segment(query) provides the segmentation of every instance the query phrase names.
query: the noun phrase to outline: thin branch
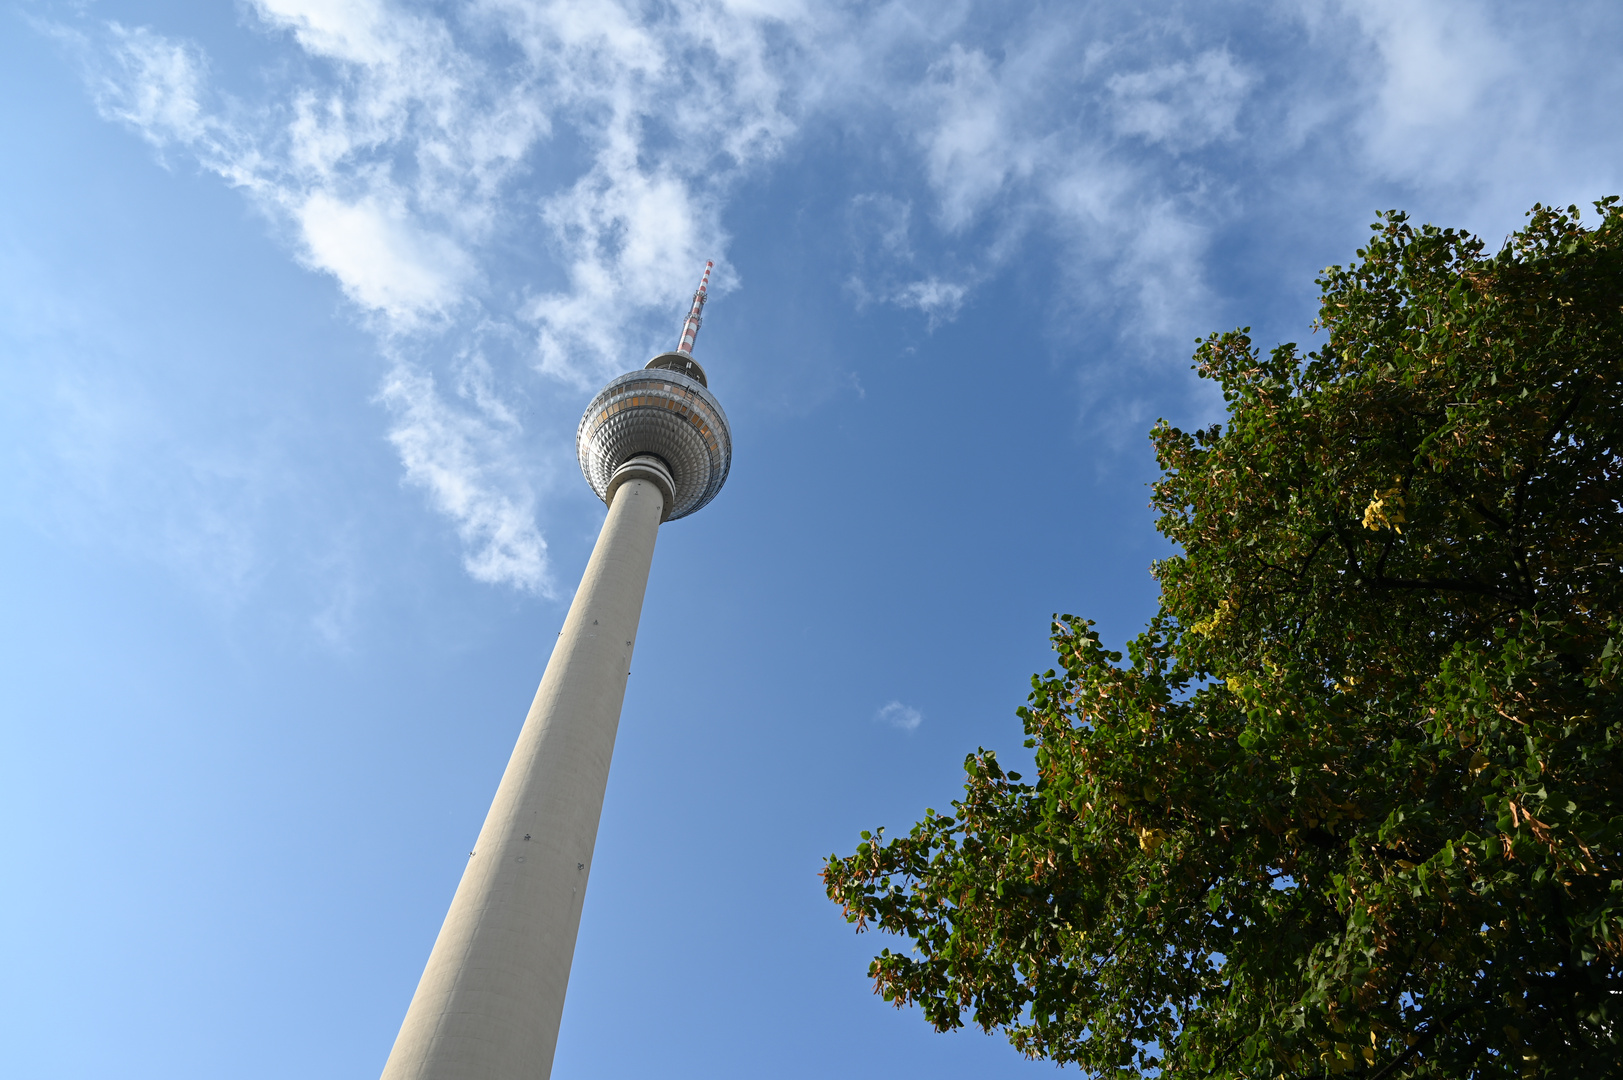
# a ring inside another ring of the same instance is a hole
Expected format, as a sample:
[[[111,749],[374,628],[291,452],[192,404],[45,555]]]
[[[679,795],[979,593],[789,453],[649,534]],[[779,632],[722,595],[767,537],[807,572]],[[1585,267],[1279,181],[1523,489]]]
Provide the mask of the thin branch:
[[[1371,1076],[1368,1080],[1382,1080],[1404,1065],[1434,1039],[1439,1029],[1446,1029],[1452,1022],[1471,1008],[1472,1004],[1468,1003],[1457,1008],[1437,1022],[1428,1026],[1427,1031],[1423,1034],[1400,1055]]]

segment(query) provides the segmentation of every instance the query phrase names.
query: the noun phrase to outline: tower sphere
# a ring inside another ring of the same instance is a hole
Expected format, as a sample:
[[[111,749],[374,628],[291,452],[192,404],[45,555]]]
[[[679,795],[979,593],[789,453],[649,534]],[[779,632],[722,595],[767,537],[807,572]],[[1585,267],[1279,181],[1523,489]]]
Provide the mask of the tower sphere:
[[[643,369],[613,379],[590,403],[578,427],[576,442],[578,459],[585,478],[599,497],[608,502],[618,484],[615,476],[625,468],[636,470],[666,489],[665,473],[669,478],[665,521],[689,515],[709,503],[722,488],[730,469],[731,449],[730,429],[725,413],[707,388],[704,370],[686,353],[672,352],[658,355]]]

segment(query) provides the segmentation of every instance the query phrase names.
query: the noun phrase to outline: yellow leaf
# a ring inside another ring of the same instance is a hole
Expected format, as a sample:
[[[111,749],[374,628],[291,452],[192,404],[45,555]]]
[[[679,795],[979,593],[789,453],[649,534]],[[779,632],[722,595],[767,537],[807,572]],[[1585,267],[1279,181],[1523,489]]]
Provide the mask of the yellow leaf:
[[[1209,618],[1197,622],[1189,627],[1189,633],[1205,636],[1211,634],[1229,620],[1234,610],[1234,605],[1231,598],[1225,597]]]
[[[1400,488],[1395,487],[1383,492],[1377,489],[1363,514],[1362,524],[1366,529],[1375,530],[1391,528],[1401,535],[1401,526],[1406,520],[1403,510],[1404,502]]]

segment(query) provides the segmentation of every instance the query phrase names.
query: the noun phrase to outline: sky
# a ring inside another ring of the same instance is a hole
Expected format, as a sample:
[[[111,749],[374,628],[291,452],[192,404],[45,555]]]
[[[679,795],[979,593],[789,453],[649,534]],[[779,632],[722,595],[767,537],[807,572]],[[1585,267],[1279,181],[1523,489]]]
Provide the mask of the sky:
[[[1151,425],[1219,422],[1222,400],[1188,370],[1197,337],[1248,325],[1260,346],[1312,341],[1319,270],[1352,260],[1377,212],[1393,208],[1500,243],[1535,202],[1582,205],[1623,188],[1623,8],[1615,3],[1277,0],[1230,4],[534,0],[433,4],[375,0],[12,0],[0,5],[0,813],[8,870],[0,901],[0,1074],[29,1080],[366,1077],[380,1071],[605,514],[574,462],[574,425],[599,386],[671,346],[705,259],[717,264],[697,354],[732,422],[735,456],[727,486],[708,508],[662,529],[643,615],[553,1074],[561,1078],[1050,1075],[977,1030],[944,1035],[871,995],[867,959],[893,941],[854,933],[823,895],[818,868],[867,827],[902,828],[961,791],[962,758],[982,745],[1021,761],[1018,707],[1047,659],[1050,616],[1080,613],[1118,646],[1154,611]]]

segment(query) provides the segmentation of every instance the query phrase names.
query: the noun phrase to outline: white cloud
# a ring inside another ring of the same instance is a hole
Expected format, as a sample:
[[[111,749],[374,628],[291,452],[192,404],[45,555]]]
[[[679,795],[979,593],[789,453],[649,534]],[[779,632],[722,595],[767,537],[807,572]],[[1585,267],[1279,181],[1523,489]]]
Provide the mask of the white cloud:
[[[898,700],[893,700],[880,708],[875,715],[875,721],[889,725],[910,733],[916,730],[921,724],[924,718],[920,710],[902,703]]]
[[[521,4],[492,0],[485,10],[498,14],[533,66],[555,72],[559,97],[572,112],[587,111],[599,118],[584,131],[591,150],[590,165],[575,181],[542,201],[542,217],[567,278],[567,288],[536,297],[523,313],[536,327],[540,370],[584,389],[662,346],[704,260],[718,260],[714,289],[724,291],[734,283],[724,257],[727,238],[719,217],[728,186],[741,172],[775,156],[796,125],[787,99],[789,66],[771,62],[777,53],[800,56],[795,30],[805,30],[804,14],[792,6],[719,5],[702,11],[676,7],[649,21],[635,8],[614,4]],[[627,312],[662,313],[663,322],[627,318]],[[767,36],[775,27],[790,31],[785,42],[774,45]]]
[[[1020,129],[1025,110],[1009,62],[997,66],[984,52],[953,44],[931,68],[920,100],[923,124],[919,132],[928,177],[937,195],[941,222],[948,231],[962,230],[1013,181],[1032,173],[1040,148]]]
[[[1103,2],[999,12],[973,1],[944,9],[901,0],[844,6],[680,0],[652,6],[628,0],[477,0],[438,10],[382,0],[253,0],[252,12],[295,57],[263,100],[229,101],[210,88],[202,51],[145,29],[106,24],[90,82],[101,110],[163,148],[185,147],[284,226],[300,259],[336,280],[391,348],[410,339],[414,367],[398,369],[383,391],[406,473],[465,537],[470,573],[534,590],[545,578],[545,555],[519,425],[492,419],[517,410],[493,388],[482,403],[437,389],[460,384],[454,367],[489,326],[534,343],[519,362],[580,394],[669,343],[700,265],[717,259],[716,292],[740,285],[727,257],[732,194],[807,130],[843,132],[856,164],[876,167],[838,200],[852,208],[853,264],[830,269],[858,294],[917,311],[933,325],[957,317],[974,289],[1042,242],[1058,320],[1075,310],[1107,318],[1133,358],[1089,379],[1090,392],[1132,412],[1142,406],[1131,380],[1182,371],[1187,338],[1214,326],[1224,286],[1211,276],[1212,242],[1226,230],[1293,214],[1303,230],[1388,199],[1394,180],[1422,194],[1472,190],[1502,206],[1561,196],[1543,188],[1615,183],[1617,65],[1554,20],[1453,0],[1284,0],[1223,12]],[[542,257],[517,281],[491,271],[518,251]]]
[[[1329,52],[1351,77],[1332,99],[1323,89],[1305,85],[1292,111],[1319,119],[1321,132],[1339,124],[1352,179],[1404,184],[1410,207],[1429,214],[1434,206],[1448,206],[1454,224],[1467,223],[1485,231],[1513,228],[1531,203],[1593,198],[1616,188],[1622,179],[1615,149],[1623,124],[1609,103],[1623,94],[1623,67],[1615,63],[1623,11],[1612,4],[1580,2],[1549,8],[1442,0],[1298,0],[1295,11],[1319,51]]]
[[[701,209],[690,186],[669,177],[650,176],[632,164],[616,169],[601,163],[570,190],[546,202],[543,216],[557,237],[566,238],[573,256],[567,264],[570,290],[537,297],[525,313],[537,325],[539,368],[546,373],[587,390],[614,374],[652,346],[634,337],[642,327],[624,318],[625,310],[667,310],[672,316],[666,347],[674,344],[676,318],[685,292],[697,284],[697,270],[725,241],[712,209]]]
[[[253,0],[254,6],[267,23],[291,29],[302,47],[310,53],[361,65],[398,64],[415,34],[432,25],[372,0],[318,0],[311,2],[296,0]]]
[[[440,394],[432,376],[401,364],[387,378],[379,395],[397,419],[389,437],[401,458],[408,482],[426,490],[434,506],[453,520],[466,549],[463,566],[474,579],[491,584],[503,584],[550,596],[554,594],[547,567],[547,546],[535,523],[534,497],[523,470],[507,459],[511,451],[506,435],[517,422],[477,379],[461,396],[472,401],[473,409],[456,408]]]
[[[484,1],[441,17],[380,0],[255,0],[253,11],[301,54],[331,66],[309,69],[268,102],[209,105],[201,51],[148,30],[107,25],[92,79],[102,111],[160,146],[182,146],[287,227],[301,260],[332,277],[390,343],[419,334],[418,367],[397,366],[379,394],[396,419],[390,435],[410,481],[453,521],[467,548],[465,564],[476,579],[546,591],[546,559],[517,425],[492,420],[515,412],[490,389],[477,407],[439,392],[432,353],[461,355],[487,326],[532,327],[539,371],[583,391],[632,364],[675,328],[683,298],[706,258],[717,258],[716,291],[731,285],[719,212],[726,185],[743,170],[774,155],[795,124],[780,107],[784,87],[771,55],[770,31],[803,15],[791,7],[674,8],[653,17],[635,3]],[[482,267],[494,249],[512,246],[516,234],[554,255],[566,287],[538,296],[493,296]],[[536,156],[560,117],[586,151],[582,168],[542,197],[516,182],[541,167],[556,175],[558,164]],[[479,47],[502,37],[518,52],[493,61]]]
[[[932,326],[954,317],[962,306],[969,290],[966,285],[945,281],[934,276],[905,285],[894,294],[893,299],[899,306],[916,308],[930,317]]]
[[[1192,149],[1235,136],[1235,121],[1255,78],[1236,62],[1226,48],[1210,49],[1189,60],[1158,65],[1142,71],[1113,75],[1104,83],[1113,100],[1116,130],[1175,148]]]
[[[1135,338],[1158,351],[1206,318],[1211,304],[1205,269],[1210,220],[1224,213],[1223,198],[1197,173],[1167,168],[1163,154],[1146,155],[1144,141],[1176,156],[1234,136],[1236,122],[1253,80],[1224,48],[1194,52],[1175,40],[1160,51],[1185,50],[1185,57],[1144,66],[1130,50],[1101,44],[1087,63],[1076,62],[1078,28],[1058,26],[1013,37],[995,61],[990,53],[953,46],[932,68],[926,90],[909,102],[906,120],[920,132],[926,177],[936,198],[938,218],[948,234],[969,232],[978,225],[991,234],[974,258],[974,280],[989,277],[1038,230],[1059,243],[1063,256],[1059,278],[1075,298],[1067,306],[1125,315]],[[890,296],[893,302],[926,311],[934,321],[952,317],[966,293],[944,283],[956,275],[929,275]]]
[[[408,326],[424,315],[443,314],[460,299],[462,282],[470,273],[470,259],[451,239],[421,231],[396,197],[389,205],[386,193],[373,193],[349,204],[323,190],[312,192],[294,212],[310,265],[336,276],[347,295],[360,306],[382,312],[399,325]]]
[[[1372,87],[1376,105],[1366,129],[1371,149],[1387,164],[1423,160],[1428,144],[1447,143],[1460,128],[1480,130],[1488,115],[1483,108],[1496,85],[1515,75],[1514,47],[1491,28],[1487,12],[1478,4],[1446,2],[1400,3],[1389,0],[1368,0],[1345,8],[1379,54],[1378,77]]]
[[[196,142],[206,137],[208,126],[200,101],[206,65],[200,53],[193,47],[164,38],[143,27],[131,29],[114,22],[108,24],[108,63],[92,86],[102,116],[131,125],[149,141],[161,147],[173,141]]]

